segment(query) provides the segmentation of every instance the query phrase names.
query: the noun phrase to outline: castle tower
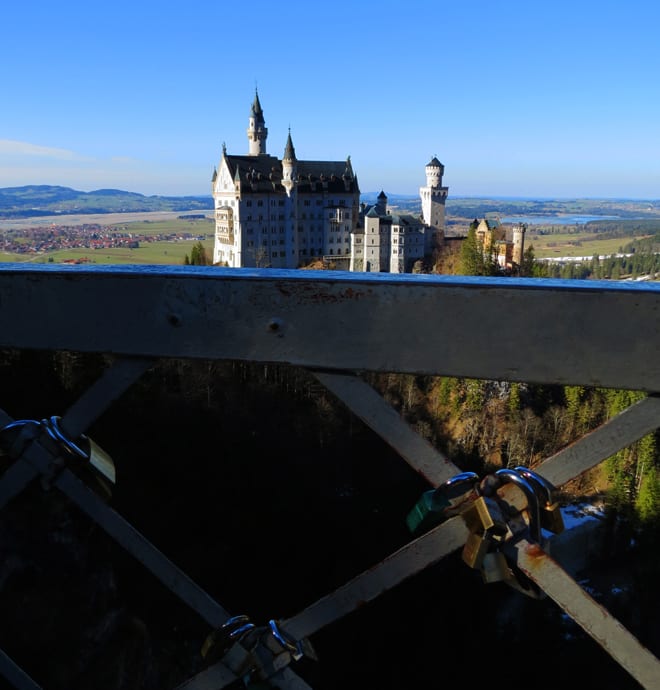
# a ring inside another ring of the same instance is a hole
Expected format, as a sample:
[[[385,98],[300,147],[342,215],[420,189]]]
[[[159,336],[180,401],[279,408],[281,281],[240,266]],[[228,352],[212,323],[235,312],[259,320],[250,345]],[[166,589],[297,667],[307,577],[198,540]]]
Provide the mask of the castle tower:
[[[289,132],[282,160],[282,167],[283,173],[282,184],[286,191],[288,196],[291,196],[291,192],[294,186],[297,175],[297,161],[290,131]]]
[[[249,155],[253,156],[266,154],[266,142],[268,131],[266,127],[262,108],[259,99],[257,91],[255,89],[255,97],[251,108],[247,133],[249,144]]]
[[[387,211],[387,197],[383,190],[381,191],[377,198],[375,209],[377,214],[382,216],[386,215]]]
[[[526,230],[526,224],[519,224],[514,226],[512,230],[513,248],[513,253],[512,258],[514,265],[517,265],[519,274],[522,275],[521,271],[523,263],[524,253],[524,238]]]
[[[444,235],[445,221],[445,204],[449,188],[441,186],[445,167],[434,157],[425,167],[426,179],[426,186],[420,188],[420,195],[422,207],[422,214],[423,222],[432,229],[427,234],[425,242],[425,253],[430,254],[436,245],[440,243]]]

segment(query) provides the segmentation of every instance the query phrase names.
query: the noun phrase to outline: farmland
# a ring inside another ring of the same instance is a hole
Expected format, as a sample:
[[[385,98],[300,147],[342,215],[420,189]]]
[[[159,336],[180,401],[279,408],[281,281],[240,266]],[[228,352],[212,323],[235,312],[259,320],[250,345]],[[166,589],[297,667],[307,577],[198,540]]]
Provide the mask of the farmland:
[[[194,245],[201,242],[210,258],[212,254],[214,229],[212,220],[208,218],[190,218],[180,217],[176,214],[154,214],[145,220],[136,220],[144,213],[128,217],[122,213],[118,221],[107,223],[108,215],[103,216],[104,224],[98,223],[90,215],[79,218],[60,217],[47,225],[34,225],[23,222],[20,227],[0,230],[0,261],[9,262],[64,263],[116,264],[154,265],[182,264]]]

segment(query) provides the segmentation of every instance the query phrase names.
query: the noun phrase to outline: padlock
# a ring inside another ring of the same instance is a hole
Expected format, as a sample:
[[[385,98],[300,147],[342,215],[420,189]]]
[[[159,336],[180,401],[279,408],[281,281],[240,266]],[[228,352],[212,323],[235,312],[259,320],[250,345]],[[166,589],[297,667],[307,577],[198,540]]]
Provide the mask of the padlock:
[[[539,501],[541,527],[555,534],[558,534],[564,531],[565,527],[559,503],[554,498],[555,487],[546,479],[541,475],[526,467],[518,466],[514,469],[521,474],[531,483],[537,494]]]
[[[479,496],[473,501],[461,512],[461,516],[470,532],[475,532],[481,534],[488,532],[493,536],[500,537],[504,536],[507,531],[506,521],[499,506],[495,500],[483,496]]]
[[[485,556],[507,532],[507,527],[498,505],[494,500],[479,495],[461,514],[470,533],[467,539],[462,552],[462,559],[470,568],[481,569]]]
[[[467,538],[462,551],[462,560],[470,567],[474,569],[481,569],[485,558],[493,544],[492,537],[487,533],[470,532]]]
[[[430,529],[444,520],[443,508],[449,507],[450,503],[447,497],[435,489],[431,489],[423,493],[413,508],[406,517],[406,523],[409,530],[412,534],[421,533]]]
[[[116,484],[116,472],[113,460],[110,455],[89,437],[84,437],[89,444],[88,457],[89,464],[101,475],[113,484]]]
[[[542,539],[540,521],[539,503],[536,491],[529,481],[522,476],[518,471],[508,468],[503,468],[495,472],[495,476],[504,482],[512,483],[522,491],[527,503],[526,507],[519,509],[519,515],[527,518],[529,540],[540,544]],[[518,492],[507,492],[507,488],[503,487],[497,490],[501,501],[506,503],[509,510],[516,509],[519,503],[511,497],[520,496]],[[509,529],[515,524],[515,512],[510,514],[509,521]],[[513,532],[518,532],[514,527]]]
[[[60,417],[53,416],[48,419],[44,419],[41,423],[50,437],[66,452],[63,456],[74,461],[69,465],[73,471],[84,473],[86,468],[90,469],[93,477],[105,498],[109,498],[111,494],[111,488],[108,483],[116,484],[116,473],[114,463],[109,455],[102,448],[86,435],[81,435],[79,439],[73,440],[63,431],[60,425]]]
[[[500,550],[491,550],[483,557],[480,570],[483,582],[487,584],[500,581],[507,581],[514,577],[505,555]]]
[[[411,533],[416,534],[429,530],[449,517],[456,514],[462,510],[465,503],[477,496],[475,487],[479,477],[473,472],[464,472],[454,476],[435,489],[424,492],[406,518],[407,527]]]

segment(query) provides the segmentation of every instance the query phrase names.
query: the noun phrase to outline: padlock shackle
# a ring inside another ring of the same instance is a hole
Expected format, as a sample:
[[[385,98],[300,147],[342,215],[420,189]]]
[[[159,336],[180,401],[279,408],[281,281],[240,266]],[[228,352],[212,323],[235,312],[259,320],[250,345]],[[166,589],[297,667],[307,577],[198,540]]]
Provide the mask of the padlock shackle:
[[[517,466],[513,469],[518,472],[533,485],[538,495],[539,495],[539,489],[544,495],[543,497],[539,496],[542,501],[543,499],[548,507],[554,503],[554,494],[555,488],[546,478],[527,467],[521,466]]]
[[[540,511],[537,493],[532,485],[522,474],[515,470],[510,468],[503,468],[496,471],[494,474],[505,482],[509,482],[518,486],[525,494],[527,498],[529,515],[530,517],[529,528],[531,539],[537,543],[541,543],[541,534]]]
[[[479,476],[475,472],[467,471],[455,475],[449,479],[444,482],[440,487],[449,487],[457,484],[461,484],[470,481],[476,482],[479,481]]]

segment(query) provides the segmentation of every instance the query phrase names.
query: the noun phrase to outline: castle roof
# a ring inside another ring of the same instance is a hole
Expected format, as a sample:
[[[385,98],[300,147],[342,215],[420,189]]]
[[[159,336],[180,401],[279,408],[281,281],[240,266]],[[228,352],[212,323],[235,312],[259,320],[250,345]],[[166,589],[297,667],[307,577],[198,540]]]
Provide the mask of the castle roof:
[[[443,167],[439,160],[434,156],[431,160],[426,166],[427,167]]]
[[[284,152],[283,160],[296,160],[295,151],[292,141],[291,135],[289,130]]]
[[[263,119],[263,111],[259,100],[258,93],[255,88],[255,97],[251,107],[251,116]]]
[[[350,161],[297,161],[298,193],[311,193],[324,190],[330,193],[359,192],[357,179],[353,174]],[[284,188],[281,183],[283,175],[282,162],[275,156],[264,154],[258,156],[246,155],[226,155],[225,159],[232,177],[244,184],[250,185],[245,191],[265,192],[272,191],[284,193]]]

